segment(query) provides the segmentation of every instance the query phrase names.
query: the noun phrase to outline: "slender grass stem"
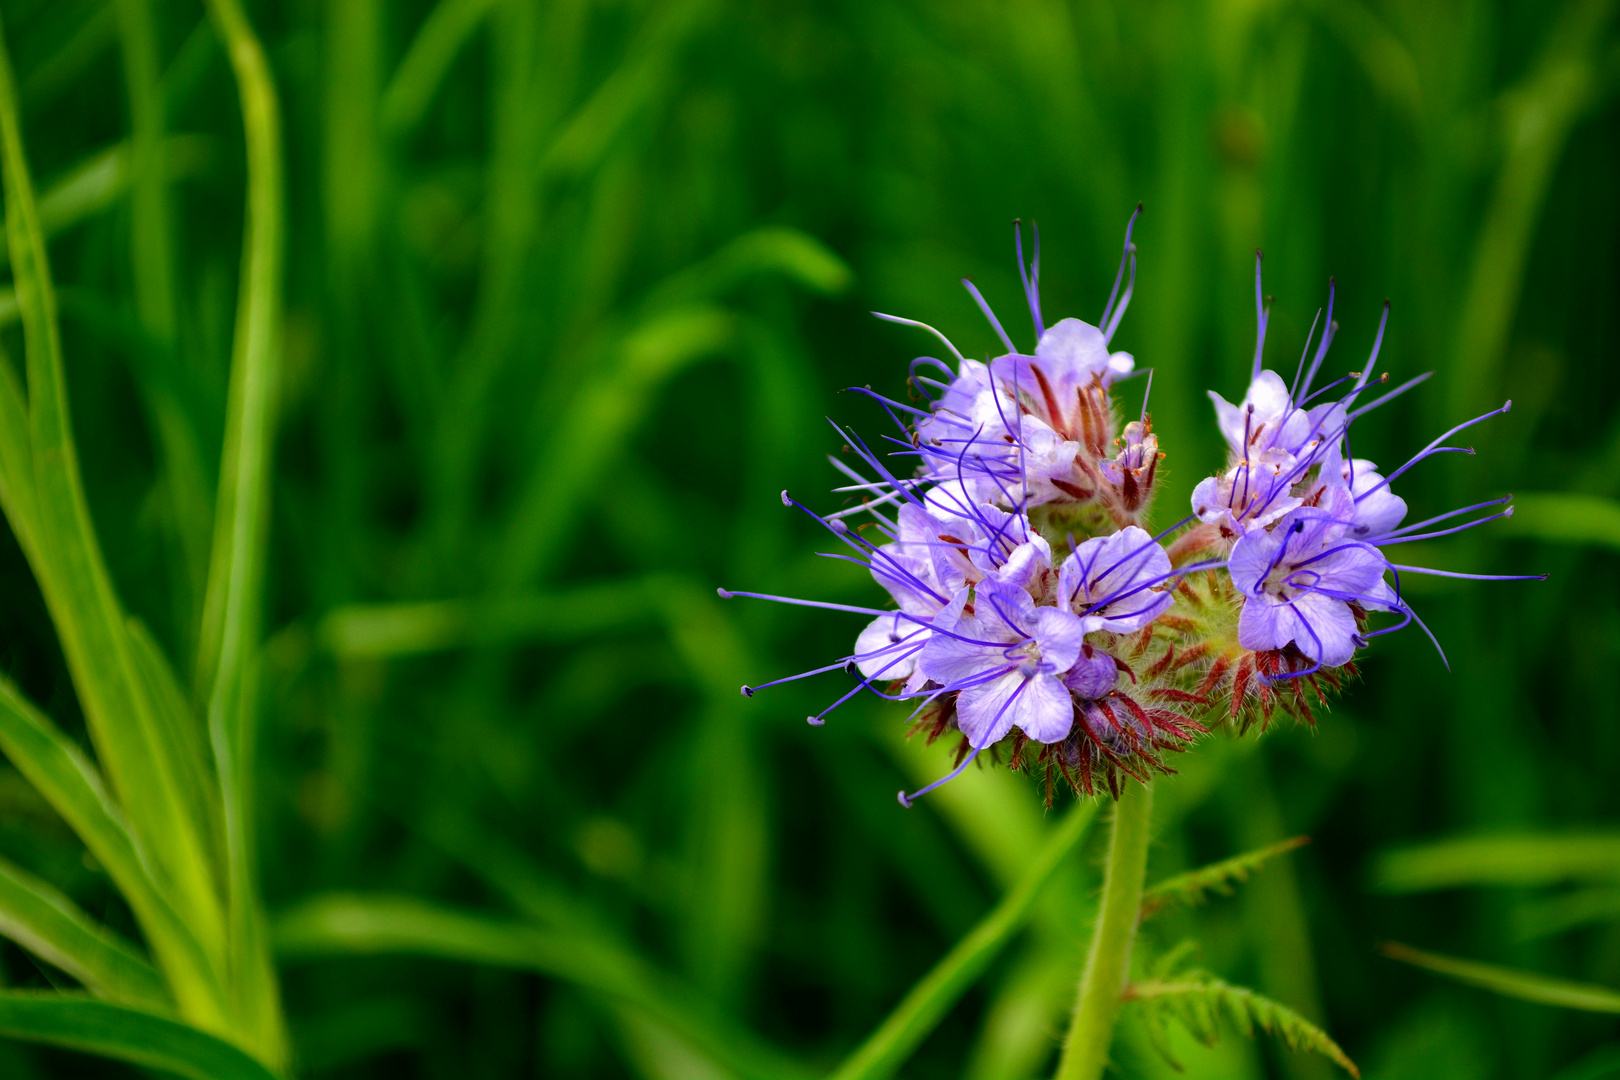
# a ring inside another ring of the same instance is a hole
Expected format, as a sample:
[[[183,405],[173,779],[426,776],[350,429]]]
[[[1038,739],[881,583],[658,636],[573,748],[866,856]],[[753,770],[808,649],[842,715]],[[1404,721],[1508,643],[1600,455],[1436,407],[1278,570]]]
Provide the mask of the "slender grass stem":
[[[1138,924],[1145,872],[1152,804],[1152,788],[1147,785],[1127,785],[1116,804],[1101,906],[1095,927],[1071,1022],[1057,1072],[1058,1080],[1098,1080],[1103,1074],[1128,975],[1130,955]]]
[[[269,511],[275,399],[280,362],[279,330],[284,227],[282,135],[280,109],[267,57],[238,0],[209,0],[209,9],[228,54],[240,95],[248,166],[248,211],[212,558],[206,594],[197,675],[204,696],[225,812],[228,874],[230,969],[241,1044],[274,1069],[286,1060],[285,1033],[255,879],[251,811],[259,659],[258,652]]]
[[[1078,802],[1022,877],[1001,902],[928,973],[912,989],[889,1016],[839,1068],[832,1080],[878,1080],[893,1075],[1023,924],[1036,898],[1063,861],[1086,833],[1096,811],[1095,801]]]

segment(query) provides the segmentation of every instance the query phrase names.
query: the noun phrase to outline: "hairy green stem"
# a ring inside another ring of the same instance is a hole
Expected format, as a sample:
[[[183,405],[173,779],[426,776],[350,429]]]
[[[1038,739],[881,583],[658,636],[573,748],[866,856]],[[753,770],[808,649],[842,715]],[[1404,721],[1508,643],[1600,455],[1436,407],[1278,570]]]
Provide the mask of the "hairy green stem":
[[[1098,1080],[1103,1074],[1128,975],[1130,955],[1139,921],[1152,809],[1151,786],[1127,784],[1116,804],[1101,904],[1057,1074],[1058,1080]]]

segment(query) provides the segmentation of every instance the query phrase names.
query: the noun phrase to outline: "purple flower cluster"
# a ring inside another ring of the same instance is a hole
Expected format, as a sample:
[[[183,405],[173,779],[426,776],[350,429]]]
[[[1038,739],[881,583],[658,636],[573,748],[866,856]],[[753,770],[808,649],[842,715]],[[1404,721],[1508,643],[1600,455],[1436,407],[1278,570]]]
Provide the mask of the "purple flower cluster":
[[[1049,799],[1054,771],[1086,794],[1097,775],[1116,795],[1121,776],[1144,780],[1212,723],[1266,721],[1275,705],[1310,719],[1308,700],[1356,671],[1351,658],[1370,638],[1420,621],[1400,591],[1401,573],[1448,573],[1393,563],[1386,547],[1447,534],[1512,514],[1503,498],[1402,526],[1408,508],[1389,486],[1422,459],[1453,450],[1445,440],[1509,406],[1457,426],[1386,476],[1348,450],[1353,421],[1422,382],[1423,376],[1393,388],[1373,375],[1388,309],[1364,369],[1315,386],[1337,329],[1330,286],[1326,322],[1314,353],[1315,326],[1291,383],[1262,365],[1267,316],[1256,267],[1258,332],[1250,386],[1238,405],[1210,393],[1231,454],[1224,470],[1197,485],[1190,516],[1156,535],[1144,529],[1161,457],[1144,396],[1139,418],[1119,428],[1114,389],[1138,373],[1133,356],[1110,348],[1135,286],[1134,214],[1112,293],[1096,326],[1070,317],[1046,327],[1039,298],[1039,244],[1025,265],[1021,232],[1014,235],[1037,345],[1021,354],[975,286],[965,283],[1007,351],[984,362],[965,358],[939,331],[910,319],[878,317],[927,330],[947,347],[956,367],[927,356],[913,362],[911,383],[926,409],[859,390],[879,401],[899,428],[882,454],[840,428],[859,465],[833,459],[855,504],[824,516],[783,495],[828,530],[888,594],[892,607],[867,608],[721,590],[721,596],[747,596],[859,613],[870,619],[851,653],[826,666],[742,691],[843,669],[855,684],[809,723],[861,692],[912,703],[916,730],[960,736],[956,769],[900,802],[904,804],[957,775],[983,751],[1009,750],[1011,766],[1044,765]],[[1381,630],[1367,629],[1371,612],[1393,616]]]

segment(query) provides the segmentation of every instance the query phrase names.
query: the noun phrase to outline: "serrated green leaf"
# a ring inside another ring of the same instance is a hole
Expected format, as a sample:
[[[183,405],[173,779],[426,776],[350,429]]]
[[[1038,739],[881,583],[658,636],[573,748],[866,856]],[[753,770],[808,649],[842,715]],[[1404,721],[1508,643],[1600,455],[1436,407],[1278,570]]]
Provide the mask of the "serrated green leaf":
[[[1246,1037],[1252,1037],[1255,1027],[1281,1040],[1289,1049],[1321,1054],[1357,1078],[1360,1070],[1328,1034],[1292,1010],[1247,988],[1233,985],[1207,973],[1191,971],[1172,979],[1138,981],[1127,988],[1126,1000],[1142,1003],[1155,1012],[1153,1022],[1162,1024],[1167,1017],[1176,1019],[1197,1037],[1213,1044],[1218,1036],[1219,1021],[1224,1018]]]
[[[1147,917],[1170,903],[1199,904],[1212,892],[1225,896],[1232,895],[1234,884],[1242,882],[1273,858],[1309,843],[1309,837],[1298,836],[1175,876],[1148,888],[1143,895],[1142,916]]]
[[[804,1080],[808,1072],[751,1033],[736,1027],[698,993],[655,970],[638,957],[577,930],[553,931],[527,924],[473,914],[406,897],[334,894],[315,897],[280,915],[274,926],[278,952],[289,959],[355,955],[403,954],[524,970],[561,979],[641,1008],[724,1065],[745,1076],[769,1080]]]
[[[1537,1003],[1599,1013],[1620,1014],[1620,991],[1599,985],[1582,983],[1423,951],[1392,942],[1380,945],[1380,952],[1389,957],[1495,993]]]
[[[238,1048],[200,1030],[154,1014],[77,994],[0,991],[0,1035],[26,1041],[43,1043],[166,1071],[193,1080],[276,1080],[275,1074]]]
[[[1372,885],[1377,890],[1389,893],[1415,893],[1462,886],[1538,886],[1571,880],[1620,881],[1620,833],[1587,833],[1456,837],[1384,851],[1377,857],[1372,870]]]
[[[66,972],[103,998],[155,1011],[169,1011],[172,1003],[163,980],[134,947],[110,930],[94,922],[67,897],[43,880],[0,858],[0,933]]]

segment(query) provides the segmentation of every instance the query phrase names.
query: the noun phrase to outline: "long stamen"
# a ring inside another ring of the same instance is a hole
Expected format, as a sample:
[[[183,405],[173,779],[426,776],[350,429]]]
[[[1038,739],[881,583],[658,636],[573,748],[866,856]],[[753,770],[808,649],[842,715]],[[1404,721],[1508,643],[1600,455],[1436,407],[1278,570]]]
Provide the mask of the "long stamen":
[[[1423,631],[1436,649],[1446,669],[1450,670],[1449,661],[1437,638],[1432,631],[1416,612],[1409,607],[1405,609],[1411,614],[1412,618]]]
[[[1511,575],[1487,575],[1457,572],[1401,565],[1390,563],[1391,568],[1400,571],[1458,579],[1504,581],[1523,580],[1546,581],[1549,574]]]
[[[1370,378],[1382,345],[1390,311],[1390,301],[1386,298],[1384,304],[1379,326],[1369,358],[1363,370],[1358,379],[1357,388],[1365,386]]]
[[[1391,400],[1406,393],[1432,377],[1433,371],[1420,374],[1384,394],[1365,405],[1361,405],[1348,415],[1350,420],[1354,419],[1385,404]],[[1358,385],[1357,391],[1348,397],[1353,398],[1363,387]]]
[[[971,752],[951,773],[929,784],[916,792],[909,795],[903,790],[898,793],[898,800],[902,806],[909,809],[914,800],[956,778],[976,757],[979,752],[980,748],[974,747]]]
[[[1290,407],[1295,409],[1301,390],[1301,382],[1304,377],[1306,356],[1310,355],[1310,346],[1317,327],[1323,317],[1320,308],[1314,317],[1299,361],[1293,382],[1290,388]],[[1324,329],[1324,341],[1327,335]]]
[[[872,616],[896,615],[918,623],[926,623],[926,620],[894,611],[788,597],[718,588],[716,593],[723,599],[739,598],[754,598],[793,605],[839,611]]]
[[[1334,279],[1330,276],[1329,285],[1329,295],[1326,312],[1326,327],[1315,357],[1299,391],[1302,396],[1309,396],[1311,386],[1318,371],[1337,332],[1338,325],[1333,318],[1333,308],[1335,299],[1336,287]]]
[[[1298,520],[1287,531],[1281,539],[1278,550],[1263,574],[1258,577],[1253,593],[1258,597],[1262,592],[1266,581],[1281,562],[1286,555],[1290,538],[1303,532],[1305,523],[1303,520]]]
[[[1021,238],[1021,222],[1015,220],[1015,243],[1021,279],[1031,313],[1037,340],[1043,335],[1045,329],[1041,313],[1039,295],[1039,239],[1038,228],[1032,226],[1034,247],[1034,258],[1032,266],[1026,270]]]
[[[892,400],[874,391],[869,387],[860,386],[858,387],[846,387],[843,392],[848,392],[861,394],[879,402],[887,410],[898,409],[926,419],[932,415],[930,411]]]
[[[1136,274],[1136,248],[1134,244],[1127,246],[1129,270],[1125,288],[1119,302],[1107,324],[1102,328],[1105,345],[1110,343],[1128,307],[1133,294]]]
[[[877,568],[874,560],[880,559],[895,570],[899,578],[908,582],[911,588],[931,596],[943,605],[947,600],[893,559],[891,555],[868,542],[857,533],[852,531],[841,519],[825,519],[794,499],[784,490],[781,495],[784,505],[798,509],[815,520],[841,539],[845,544],[867,556],[866,561],[875,572]]]
[[[946,346],[959,363],[965,364],[965,359],[950,340],[941,332],[933,327],[919,321],[874,311],[870,314],[882,320],[897,324],[910,326],[924,330],[932,334]]]
[[[1358,377],[1356,373],[1351,373],[1311,392],[1304,400],[1300,401],[1298,407],[1303,408],[1307,407],[1311,401],[1352,380]],[[1337,324],[1331,324],[1336,328]]]
[[[1131,236],[1134,225],[1143,208],[1140,202],[1128,222],[1120,262],[1109,298],[1098,324],[1099,328],[1104,330],[1106,339],[1106,331],[1118,297],[1121,283],[1124,278],[1133,250]]]
[[[1261,272],[1263,259],[1263,252],[1257,248],[1255,252],[1256,259],[1255,274],[1255,296],[1257,316],[1257,337],[1252,367],[1251,380],[1258,378],[1262,369],[1263,351],[1269,315],[1268,308],[1263,297]]]
[[[1441,530],[1380,539],[1376,542],[1381,546],[1386,546],[1413,541],[1433,539],[1463,531],[1494,521],[1512,517],[1515,510],[1510,506],[1504,511]]]
[[[1378,490],[1388,485],[1430,454],[1441,450],[1454,450],[1460,448],[1442,448],[1441,444],[1450,436],[1493,417],[1507,413],[1511,408],[1511,399],[1501,407],[1465,422],[1442,434],[1406,463],[1371,488],[1356,497],[1358,503]]]
[[[1146,542],[1134,548],[1107,569],[1092,579],[1092,586],[1121,568],[1141,554],[1158,546],[1164,537],[1195,520],[1196,515],[1189,515],[1151,538]],[[1089,566],[1086,575],[1090,577]]]
[[[1413,523],[1393,530],[1386,535],[1392,537],[1401,535],[1471,511],[1510,503],[1513,496],[1509,495],[1502,498],[1489,500],[1443,513],[1420,522]]]
[[[1109,594],[1080,613],[1081,617],[1099,613],[1101,609],[1140,592],[1146,591],[1173,579],[1185,577],[1196,572],[1227,566],[1227,559],[1213,559],[1187,565],[1139,582],[1134,582],[1128,587]],[[1134,613],[1116,614],[1110,613],[1109,618],[1125,618]]]
[[[979,291],[970,279],[964,278],[960,281],[970,293],[1010,354],[1017,354],[1017,350],[990,307]]]

